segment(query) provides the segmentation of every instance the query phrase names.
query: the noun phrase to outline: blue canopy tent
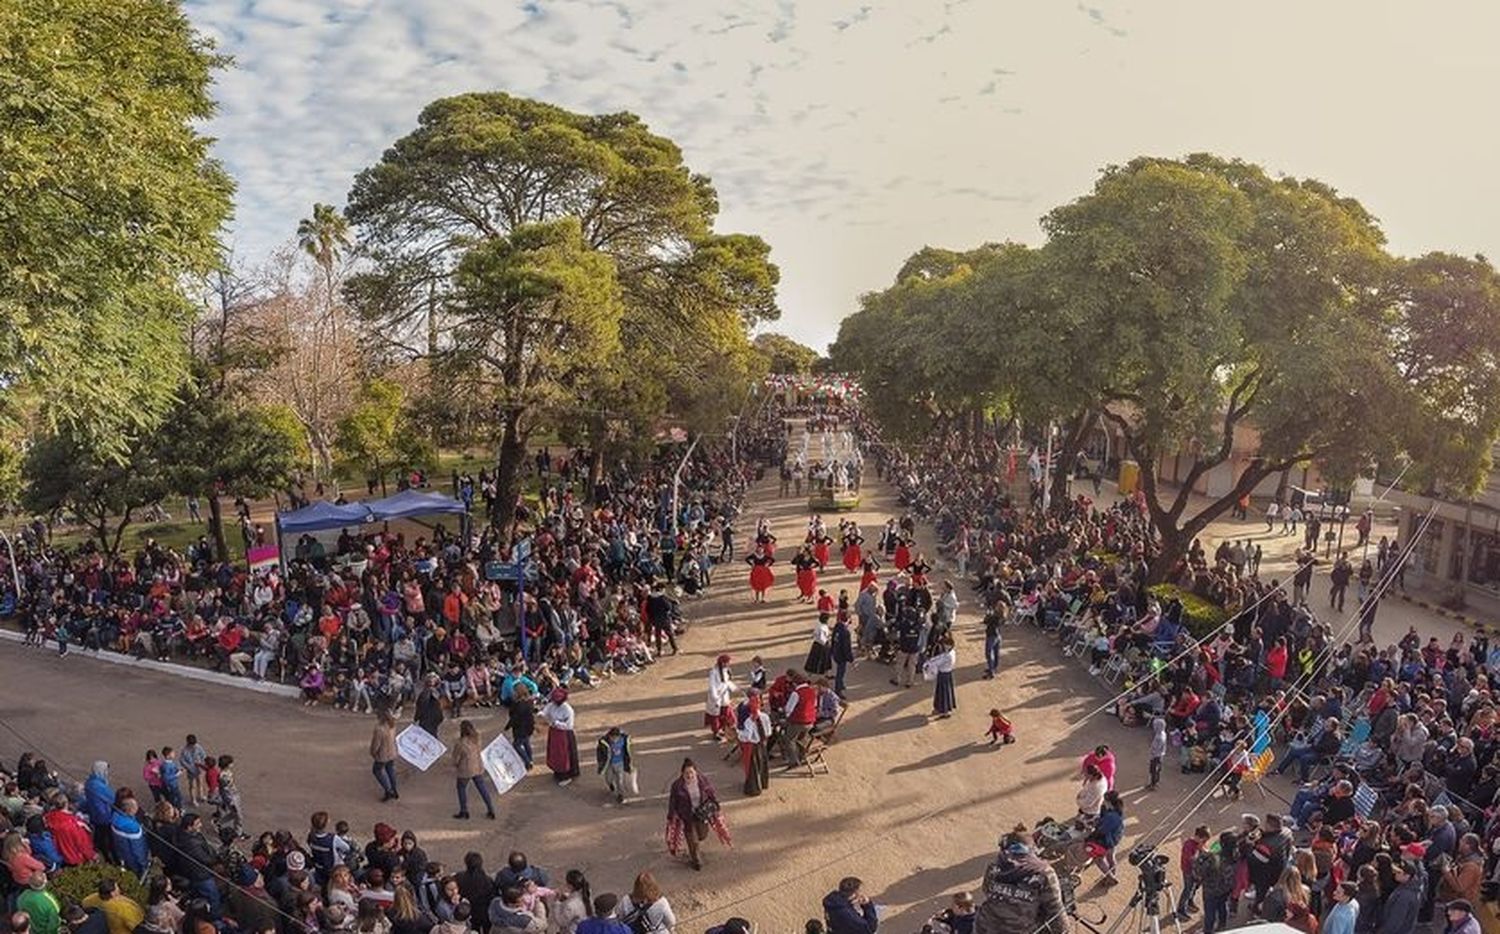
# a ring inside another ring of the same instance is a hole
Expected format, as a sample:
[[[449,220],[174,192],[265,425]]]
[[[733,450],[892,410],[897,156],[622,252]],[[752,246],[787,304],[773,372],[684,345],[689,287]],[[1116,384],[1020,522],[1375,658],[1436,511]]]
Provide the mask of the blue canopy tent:
[[[282,532],[294,534],[360,525],[375,518],[364,503],[354,503],[340,506],[326,501],[318,501],[302,509],[276,515],[276,524]]]
[[[319,501],[301,509],[284,513],[277,513],[274,518],[278,556],[283,573],[285,573],[285,553],[284,548],[287,534],[295,536],[306,533],[359,526],[374,519],[367,507],[362,503],[339,505],[326,501]]]
[[[361,505],[369,511],[374,521],[388,521],[430,514],[466,514],[467,509],[462,501],[434,492],[409,489],[382,499],[365,501]]]
[[[467,543],[470,533],[468,509],[464,502],[436,492],[408,489],[378,500],[368,500],[362,504],[370,510],[372,520],[385,522],[427,515],[450,514],[460,516],[460,539]]]

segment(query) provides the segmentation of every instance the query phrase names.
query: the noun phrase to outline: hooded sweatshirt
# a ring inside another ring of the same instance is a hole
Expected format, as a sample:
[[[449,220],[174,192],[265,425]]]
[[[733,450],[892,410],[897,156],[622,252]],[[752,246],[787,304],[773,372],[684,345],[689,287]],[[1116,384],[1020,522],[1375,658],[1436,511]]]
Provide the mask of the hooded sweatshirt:
[[[1166,722],[1163,718],[1157,717],[1151,720],[1152,735],[1150,746],[1150,757],[1155,758],[1160,758],[1165,756],[1167,748]]]

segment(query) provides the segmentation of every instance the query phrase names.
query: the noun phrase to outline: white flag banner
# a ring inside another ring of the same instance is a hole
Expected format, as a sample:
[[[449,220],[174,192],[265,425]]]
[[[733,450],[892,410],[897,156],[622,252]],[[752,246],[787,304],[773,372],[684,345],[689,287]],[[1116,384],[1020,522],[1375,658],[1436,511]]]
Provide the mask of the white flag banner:
[[[447,747],[437,738],[415,723],[410,725],[396,736],[396,746],[398,755],[419,770],[424,772],[447,753]]]
[[[481,757],[482,763],[498,794],[503,794],[520,781],[527,773],[525,763],[506,736],[500,734],[482,752]]]

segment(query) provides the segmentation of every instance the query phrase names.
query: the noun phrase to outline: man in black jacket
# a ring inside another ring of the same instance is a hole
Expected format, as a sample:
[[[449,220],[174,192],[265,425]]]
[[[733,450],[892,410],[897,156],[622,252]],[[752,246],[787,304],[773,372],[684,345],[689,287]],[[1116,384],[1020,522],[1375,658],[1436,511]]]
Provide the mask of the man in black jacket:
[[[828,934],[875,934],[878,928],[878,917],[876,908],[861,891],[862,881],[856,877],[846,877],[840,881],[838,889],[825,896],[822,903],[827,924]]]
[[[1030,847],[1022,838],[1007,837],[998,859],[986,871],[983,886],[984,900],[975,914],[974,934],[1016,934],[1021,931],[1039,934],[1066,934],[1070,925],[1058,875],[1050,864],[1032,852]]]

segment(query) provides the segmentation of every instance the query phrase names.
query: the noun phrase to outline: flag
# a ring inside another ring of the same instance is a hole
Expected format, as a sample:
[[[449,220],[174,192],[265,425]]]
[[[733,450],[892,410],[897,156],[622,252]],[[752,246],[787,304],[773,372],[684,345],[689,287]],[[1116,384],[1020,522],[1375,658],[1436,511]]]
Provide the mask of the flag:
[[[1258,754],[1269,748],[1271,743],[1270,736],[1270,722],[1268,714],[1261,710],[1256,712],[1253,722],[1254,727],[1252,752]]]
[[[1362,781],[1354,793],[1353,801],[1356,812],[1361,818],[1369,818],[1378,800],[1378,796],[1375,790],[1369,785]]]
[[[1006,477],[1008,484],[1014,482],[1016,476],[1017,468],[1016,452],[1013,447],[1008,453]]]

